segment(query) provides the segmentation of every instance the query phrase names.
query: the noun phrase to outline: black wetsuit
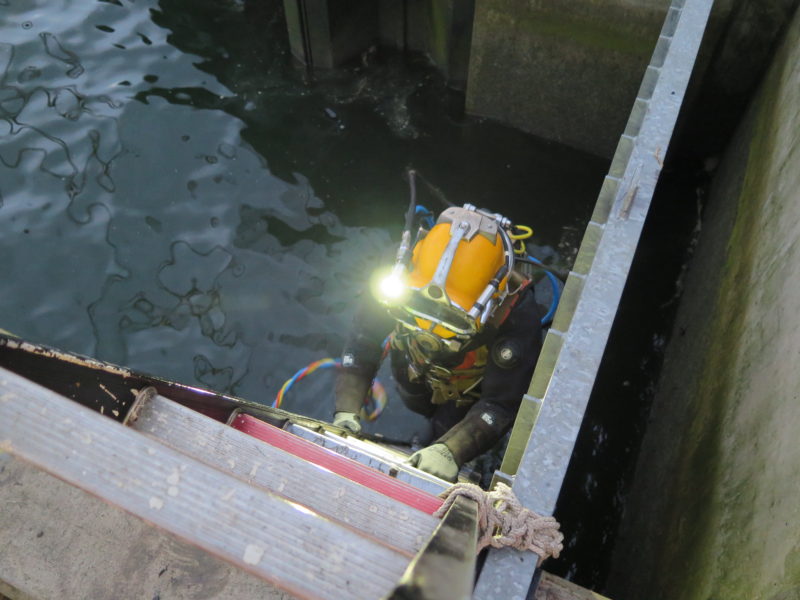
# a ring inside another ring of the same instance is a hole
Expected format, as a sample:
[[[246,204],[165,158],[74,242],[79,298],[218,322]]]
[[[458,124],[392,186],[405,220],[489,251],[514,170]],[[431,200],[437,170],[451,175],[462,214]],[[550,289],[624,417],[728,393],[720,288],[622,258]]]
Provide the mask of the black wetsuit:
[[[527,390],[542,344],[541,314],[531,286],[522,291],[506,317],[494,330],[484,332],[484,338],[474,345],[486,345],[489,354],[476,401],[470,405],[457,406],[453,401],[442,404],[431,404],[431,390],[424,381],[410,382],[408,375],[409,358],[404,351],[393,347],[390,353],[393,374],[403,401],[409,409],[432,419],[435,443],[446,443],[459,465],[489,450],[508,430],[513,423],[522,398]],[[343,352],[343,367],[339,372],[336,385],[336,411],[358,413],[379,366],[382,353],[382,342],[394,328],[396,323],[382,306],[367,293],[363,297],[354,320],[354,325]]]

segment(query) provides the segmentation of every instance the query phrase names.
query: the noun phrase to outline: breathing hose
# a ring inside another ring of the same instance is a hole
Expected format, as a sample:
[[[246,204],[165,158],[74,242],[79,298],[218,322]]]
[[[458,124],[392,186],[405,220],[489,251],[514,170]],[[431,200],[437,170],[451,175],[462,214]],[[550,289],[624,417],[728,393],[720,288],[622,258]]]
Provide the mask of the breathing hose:
[[[527,254],[525,258],[517,257],[517,261],[528,263],[538,267],[542,268],[550,283],[553,291],[553,297],[548,311],[541,320],[542,325],[546,325],[550,324],[555,314],[561,295],[561,290],[559,284],[559,278],[545,265],[539,260]]]
[[[280,408],[287,393],[296,383],[317,370],[342,367],[341,359],[324,358],[313,362],[299,370],[283,384],[271,405],[274,408]],[[370,389],[370,393],[363,401],[364,418],[369,421],[375,421],[383,411],[388,403],[388,396],[385,388],[377,378],[375,378]],[[389,346],[389,336],[384,341],[382,359],[387,355]]]

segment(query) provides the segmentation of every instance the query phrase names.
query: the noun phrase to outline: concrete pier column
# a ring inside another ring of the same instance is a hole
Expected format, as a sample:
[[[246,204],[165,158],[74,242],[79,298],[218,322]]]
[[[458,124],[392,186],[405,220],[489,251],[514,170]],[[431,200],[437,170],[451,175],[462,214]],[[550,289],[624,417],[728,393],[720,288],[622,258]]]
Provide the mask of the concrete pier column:
[[[564,2],[560,0],[540,0],[536,2],[519,2],[515,0],[484,0],[476,5],[466,102],[467,110],[471,114],[495,119],[532,134],[604,157],[612,157],[656,42],[669,5],[669,0],[624,0]]]
[[[406,49],[427,54],[435,65],[442,71],[451,87],[462,91],[466,89],[475,6],[475,0],[405,0],[406,12]]]
[[[468,72],[475,0],[283,0],[292,55],[300,63],[312,69],[327,69],[336,67],[356,57],[374,44],[399,50],[409,50],[426,54],[441,71],[454,89],[465,90]]]
[[[357,56],[378,41],[379,34],[378,17],[378,3],[371,0],[283,0],[292,55],[300,63],[310,68],[333,68]]]

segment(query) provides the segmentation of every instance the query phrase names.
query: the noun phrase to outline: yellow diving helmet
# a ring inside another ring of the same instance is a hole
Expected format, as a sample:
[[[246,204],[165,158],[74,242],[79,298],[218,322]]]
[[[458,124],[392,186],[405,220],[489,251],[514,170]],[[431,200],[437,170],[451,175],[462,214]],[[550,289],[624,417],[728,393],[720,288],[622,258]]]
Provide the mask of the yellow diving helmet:
[[[388,308],[390,313],[419,343],[430,351],[445,350],[457,352],[480,331],[507,294],[508,277],[514,266],[514,250],[507,230],[511,227],[510,221],[501,215],[487,212],[467,204],[462,207],[451,207],[442,212],[435,224],[415,245],[408,260],[408,237],[404,233],[405,250],[402,244],[394,270],[380,285],[378,297]]]

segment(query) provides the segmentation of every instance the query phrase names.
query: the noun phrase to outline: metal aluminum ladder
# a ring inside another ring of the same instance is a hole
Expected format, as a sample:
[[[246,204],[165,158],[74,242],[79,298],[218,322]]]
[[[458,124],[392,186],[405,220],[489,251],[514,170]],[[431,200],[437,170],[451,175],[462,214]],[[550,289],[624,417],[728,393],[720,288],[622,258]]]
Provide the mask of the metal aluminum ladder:
[[[472,501],[459,499],[441,520],[429,514],[442,502],[433,494],[448,484],[402,464],[399,458],[365,443],[292,425],[287,432],[242,414],[233,414],[228,425],[154,393],[141,395],[122,424],[5,369],[0,369],[0,501],[4,507],[0,523],[0,541],[6,549],[0,562],[0,593],[12,598],[86,597],[175,598],[208,597],[243,598],[470,598],[475,567],[476,507]],[[237,418],[282,439],[268,443],[237,429]],[[54,538],[69,538],[69,548],[51,553]],[[164,578],[182,568],[184,587]]]

